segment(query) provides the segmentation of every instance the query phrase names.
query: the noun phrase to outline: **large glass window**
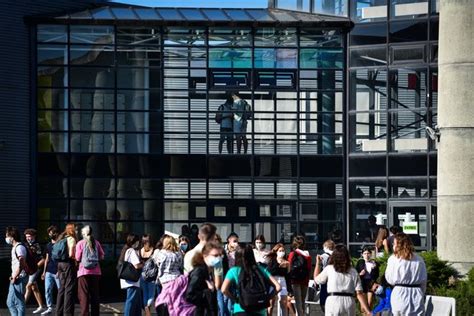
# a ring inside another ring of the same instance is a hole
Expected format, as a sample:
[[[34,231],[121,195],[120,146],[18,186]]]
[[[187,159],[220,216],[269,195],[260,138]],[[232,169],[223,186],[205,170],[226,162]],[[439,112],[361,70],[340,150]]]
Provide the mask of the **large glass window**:
[[[215,222],[222,237],[235,230],[243,241],[251,241],[257,233],[265,234],[270,244],[279,241],[289,243],[298,226],[307,233],[310,245],[319,246],[331,229],[341,229],[344,216],[343,189],[344,63],[343,44],[346,38],[340,30],[323,28],[267,27],[242,28],[222,27],[166,27],[83,25],[64,26],[38,26],[37,61],[37,133],[38,145],[37,212],[41,225],[52,222],[62,225],[70,220],[92,225],[108,249],[118,249],[129,231],[159,235],[165,230],[179,234],[186,228],[207,221]],[[171,9],[163,12],[171,15],[179,13]],[[125,17],[126,12],[119,10],[115,14]],[[241,14],[238,9],[228,14]],[[319,232],[309,232],[315,226]]]

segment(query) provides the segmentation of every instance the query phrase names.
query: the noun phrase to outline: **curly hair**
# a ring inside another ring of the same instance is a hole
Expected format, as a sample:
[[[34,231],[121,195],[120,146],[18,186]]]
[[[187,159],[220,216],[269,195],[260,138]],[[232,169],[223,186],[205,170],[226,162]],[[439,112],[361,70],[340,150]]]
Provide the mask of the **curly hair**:
[[[333,265],[336,272],[343,273],[348,273],[350,270],[352,266],[351,259],[348,249],[344,245],[338,244],[335,248],[329,260],[329,264]]]
[[[413,254],[415,251],[415,249],[412,242],[410,238],[407,234],[403,233],[398,233],[395,235],[395,239],[397,243],[397,247],[394,249],[394,253],[397,258],[405,259],[406,260],[410,260],[413,258]]]

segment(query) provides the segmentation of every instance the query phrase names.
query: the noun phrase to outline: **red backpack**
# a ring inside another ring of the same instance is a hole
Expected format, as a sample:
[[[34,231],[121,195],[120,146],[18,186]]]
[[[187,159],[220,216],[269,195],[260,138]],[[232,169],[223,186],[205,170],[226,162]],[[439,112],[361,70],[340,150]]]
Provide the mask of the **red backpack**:
[[[23,243],[19,243],[16,247],[19,245],[21,245],[26,248],[26,253],[25,264],[22,268],[28,275],[32,275],[38,271],[38,262],[35,255],[28,246],[24,245]],[[18,255],[16,253],[16,248],[15,250],[15,254],[18,259]]]

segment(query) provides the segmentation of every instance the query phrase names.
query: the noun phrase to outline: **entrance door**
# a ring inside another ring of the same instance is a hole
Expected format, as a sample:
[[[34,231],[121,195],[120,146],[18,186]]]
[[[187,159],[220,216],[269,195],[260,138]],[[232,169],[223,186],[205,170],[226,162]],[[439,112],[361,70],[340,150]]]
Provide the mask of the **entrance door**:
[[[389,222],[389,226],[395,225],[401,227],[406,234],[410,235],[414,245],[417,250],[432,250],[436,243],[433,237],[435,233],[433,226],[435,223],[435,212],[431,212],[437,208],[430,203],[408,202],[391,202],[390,205]]]

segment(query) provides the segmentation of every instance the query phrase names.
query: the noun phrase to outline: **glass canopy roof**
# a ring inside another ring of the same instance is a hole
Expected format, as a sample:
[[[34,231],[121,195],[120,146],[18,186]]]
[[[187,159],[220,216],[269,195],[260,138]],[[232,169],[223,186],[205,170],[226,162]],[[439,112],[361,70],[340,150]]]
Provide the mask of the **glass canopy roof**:
[[[104,6],[66,14],[58,16],[40,16],[30,17],[31,20],[38,23],[67,23],[94,24],[113,23],[119,24],[134,23],[146,24],[150,23],[157,24],[180,24],[184,23],[215,24],[278,24],[291,25],[312,24],[316,27],[327,26],[351,27],[352,23],[349,18],[306,13],[294,11],[278,9],[225,9],[203,8],[158,8],[136,7],[132,6],[128,7],[122,7]]]

